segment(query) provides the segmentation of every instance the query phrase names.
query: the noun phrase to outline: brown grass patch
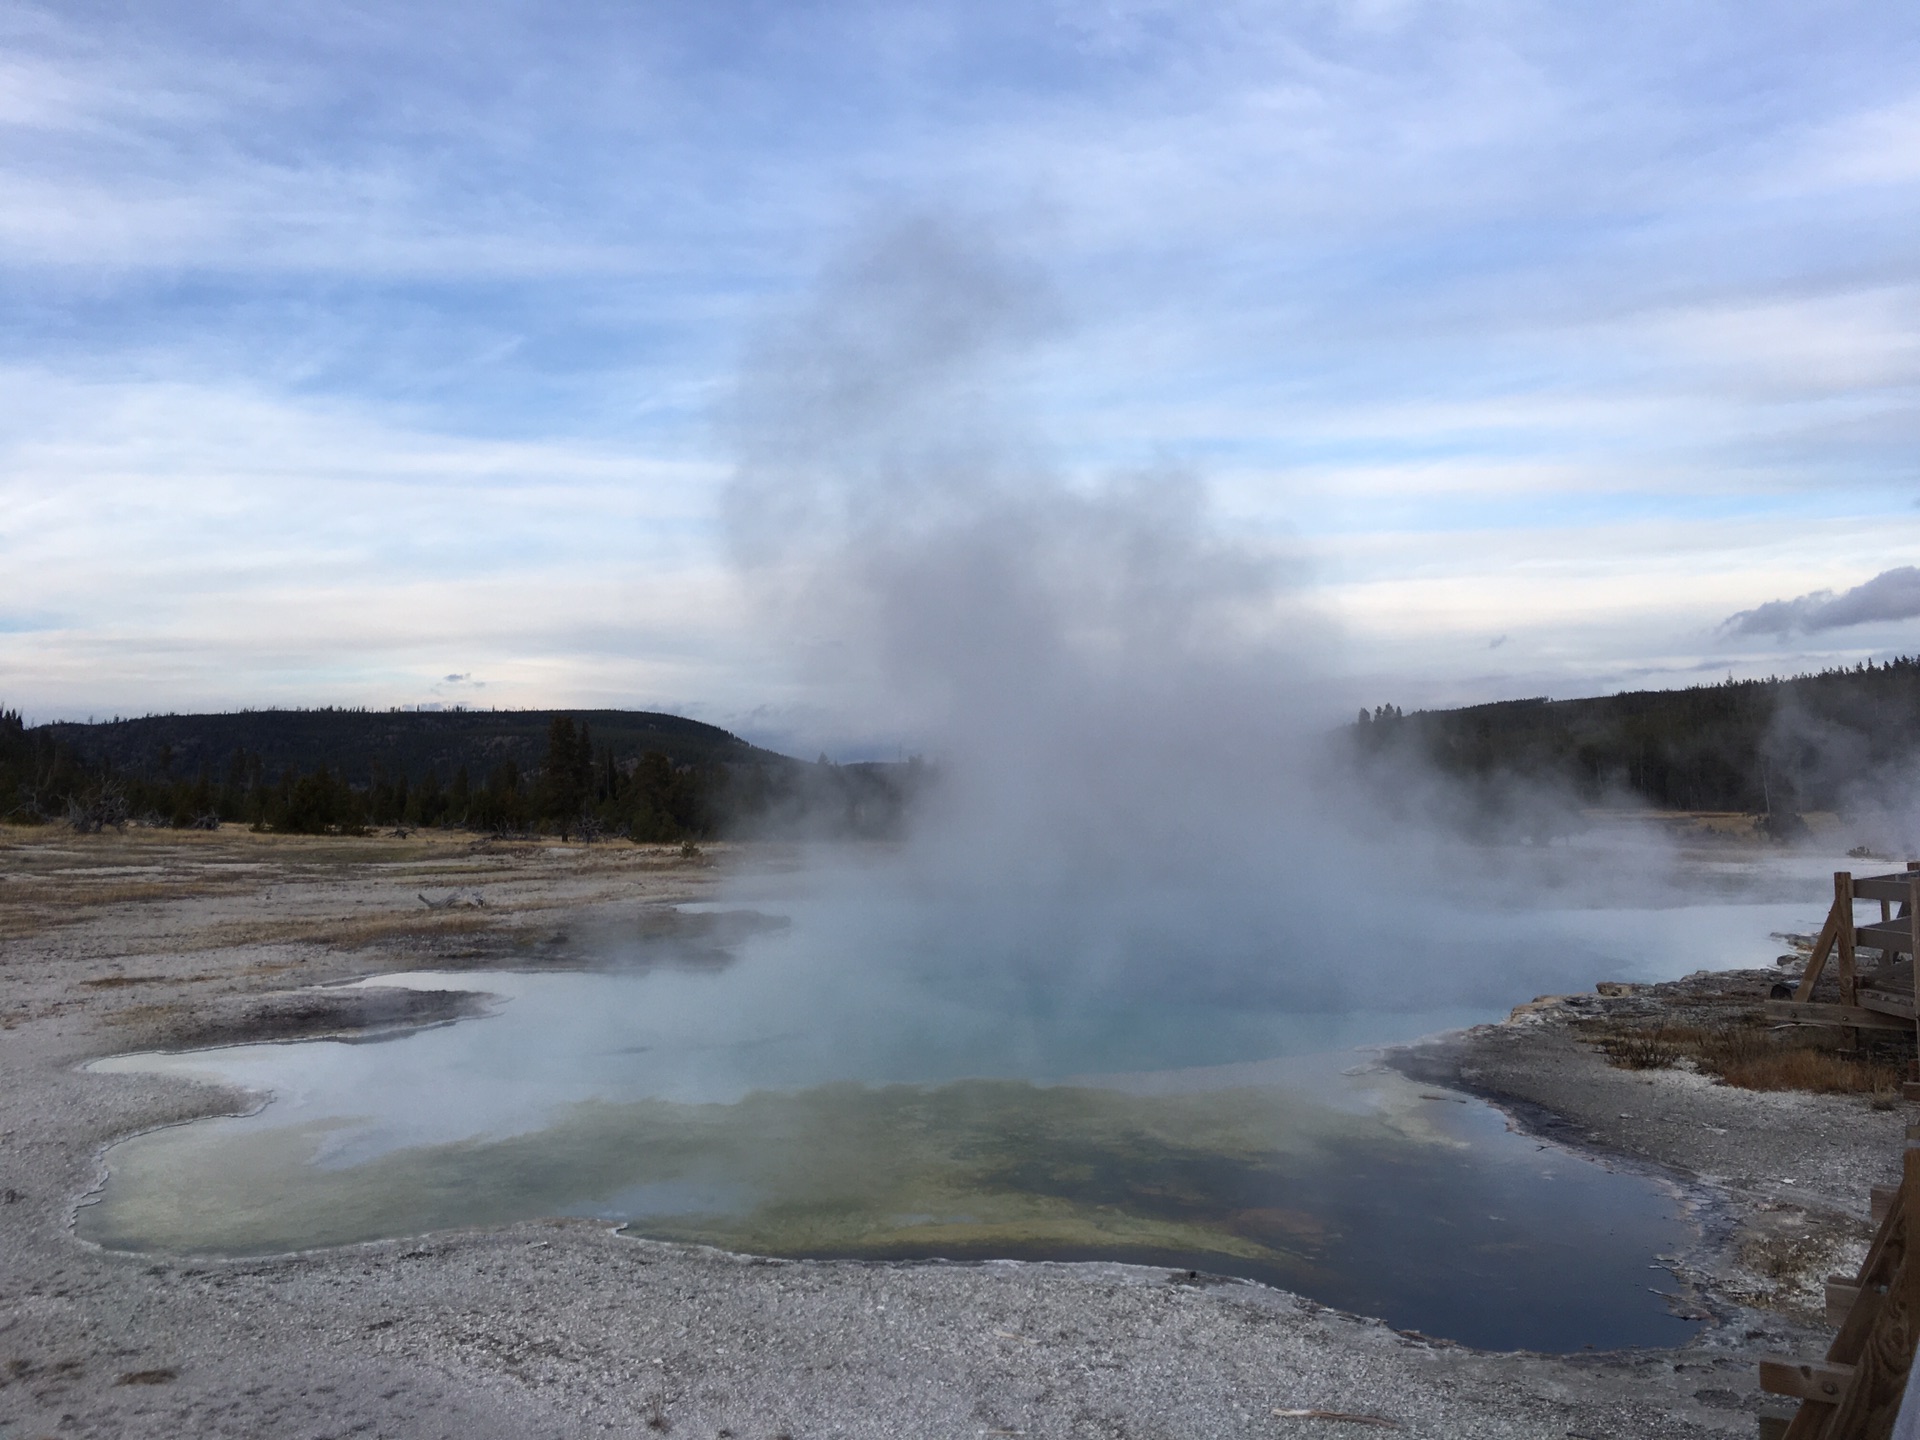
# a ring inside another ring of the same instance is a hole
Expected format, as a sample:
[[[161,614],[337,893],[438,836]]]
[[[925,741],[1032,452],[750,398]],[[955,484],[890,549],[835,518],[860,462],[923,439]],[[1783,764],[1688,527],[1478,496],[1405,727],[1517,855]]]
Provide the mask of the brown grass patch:
[[[24,939],[40,932],[56,922],[52,915],[21,910],[0,912],[0,940]]]
[[[129,1006],[103,1016],[103,1023],[119,1026],[138,1026],[170,1020],[187,1012],[190,1007],[183,1001],[173,1001]]]
[[[98,989],[115,989],[140,985],[166,982],[170,978],[162,975],[137,975],[133,976],[118,975],[78,982],[83,988]]]
[[[40,878],[8,886],[4,894],[9,905],[50,906],[97,906],[139,903],[212,894],[239,888],[239,882],[197,874],[187,878],[133,881],[118,878],[97,880],[84,876]]]
[[[92,918],[92,912],[110,906],[143,904],[229,892],[239,887],[239,882],[198,876],[172,881],[95,880],[80,876],[57,879],[40,878],[10,883],[0,894],[0,937],[21,938],[57,925],[68,925]]]
[[[345,919],[323,916],[296,919],[229,923],[197,943],[213,949],[256,944],[310,943],[354,950],[397,940],[424,939],[479,932],[492,928],[498,917],[469,910],[455,913],[424,910],[399,916]]]
[[[238,887],[238,882],[198,878],[169,882],[95,881],[80,877],[62,880],[37,879],[9,884],[0,894],[0,939],[23,939],[57,927],[69,926],[95,919],[100,911],[113,906],[145,904],[230,892]]]
[[[1630,1069],[1672,1068],[1684,1061],[1727,1084],[1750,1090],[1897,1096],[1907,1063],[1897,1042],[1876,1050],[1866,1037],[1858,1051],[1842,1051],[1841,1031],[1810,1027],[1772,1028],[1756,1017],[1709,1025],[1673,1023],[1635,1026],[1588,1022],[1589,1036],[1615,1066]]]
[[[1848,1058],[1808,1047],[1785,1048],[1774,1054],[1729,1063],[1717,1073],[1727,1084],[1754,1090],[1790,1090],[1829,1094],[1898,1094],[1904,1066],[1875,1060]]]
[[[187,890],[186,884],[176,888],[162,881],[95,880],[75,876],[70,883],[56,887],[50,884],[42,885],[62,904],[105,905],[146,902],[166,898],[177,888]]]

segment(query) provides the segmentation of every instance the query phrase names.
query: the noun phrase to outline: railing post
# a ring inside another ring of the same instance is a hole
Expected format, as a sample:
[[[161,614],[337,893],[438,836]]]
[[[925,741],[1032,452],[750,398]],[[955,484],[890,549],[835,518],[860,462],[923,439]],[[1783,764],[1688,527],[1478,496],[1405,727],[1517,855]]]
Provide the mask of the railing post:
[[[1839,922],[1836,935],[1836,953],[1841,1005],[1852,1006],[1857,1004],[1856,959],[1856,931],[1853,888],[1853,878],[1850,872],[1841,871],[1834,874],[1834,914]],[[1857,1051],[1859,1047],[1859,1030],[1850,1026],[1845,1032],[1845,1045],[1848,1050]]]
[[[1853,878],[1850,872],[1843,871],[1834,873],[1834,912],[1839,921],[1836,937],[1841,1003],[1851,1006],[1856,1003],[1856,931],[1854,911]]]
[[[1920,862],[1909,861],[1907,867],[1912,877],[1909,882],[1909,896],[1905,907],[1909,924],[1909,958],[1912,964],[1914,993],[1916,1004],[1916,1068],[1920,1070]],[[1891,969],[1891,963],[1898,956],[1889,955],[1887,959]],[[1920,1237],[1920,1231],[1910,1232]]]

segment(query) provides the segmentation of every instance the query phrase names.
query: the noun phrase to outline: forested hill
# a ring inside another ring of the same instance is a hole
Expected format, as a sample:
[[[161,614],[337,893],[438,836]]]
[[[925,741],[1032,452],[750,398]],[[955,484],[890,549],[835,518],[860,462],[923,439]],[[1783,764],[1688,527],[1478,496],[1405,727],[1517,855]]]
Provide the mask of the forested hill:
[[[808,763],[756,747],[717,727],[667,713],[623,711],[375,711],[328,709],[161,716],[27,727],[16,712],[0,711],[0,821],[38,823],[62,819],[80,829],[139,823],[201,828],[238,820],[261,829],[310,833],[360,833],[370,826],[456,826],[500,833],[606,834],[649,843],[745,834],[885,835],[897,829],[910,789],[925,777],[919,765]]]
[[[1378,755],[1412,752],[1458,778],[1516,777],[1562,785],[1591,801],[1623,792],[1664,808],[1768,813],[1847,809],[1873,791],[1889,802],[1888,787],[1911,789],[1920,759],[1920,656],[1802,676],[1557,701],[1545,697],[1404,714],[1389,705],[1362,715],[1353,732],[1363,752]]]
[[[563,714],[589,728],[595,747],[609,749],[618,762],[656,751],[677,766],[731,762],[791,764],[789,758],[758,749],[719,727],[671,714],[639,711],[464,710],[394,711],[317,709],[252,711],[199,715],[161,715],[86,724],[55,721],[31,731],[127,776],[192,778],[207,770],[217,782],[241,753],[275,777],[290,767],[303,773],[322,766],[351,785],[371,784],[377,773],[418,783],[431,771],[448,781],[463,766],[478,780],[506,761],[529,773],[543,764],[553,719]]]

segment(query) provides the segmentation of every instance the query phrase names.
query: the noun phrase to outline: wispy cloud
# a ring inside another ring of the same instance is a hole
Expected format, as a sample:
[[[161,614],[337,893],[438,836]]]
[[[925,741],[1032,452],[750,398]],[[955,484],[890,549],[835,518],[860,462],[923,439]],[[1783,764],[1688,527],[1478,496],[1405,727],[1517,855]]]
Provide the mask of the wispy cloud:
[[[1883,571],[1869,580],[1839,594],[1829,590],[1816,591],[1791,599],[1775,600],[1734,615],[1724,622],[1724,628],[1735,634],[1755,635],[1821,631],[1920,617],[1920,568],[1904,566]]]
[[[719,572],[712,514],[725,463],[712,422],[752,327],[872,213],[933,198],[989,217],[1049,269],[1067,322],[1018,378],[1038,432],[1084,474],[1171,456],[1209,477],[1232,525],[1313,541],[1330,599],[1352,613],[1354,653],[1484,679],[1491,634],[1516,666],[1545,652],[1532,616],[1561,613],[1552,584],[1592,558],[1563,673],[1590,681],[1716,655],[1715,622],[1749,597],[1838,585],[1831,559],[1770,544],[1761,575],[1741,529],[1845,531],[1855,571],[1896,566],[1916,541],[1910,459],[1920,435],[1919,11],[1868,5],[1831,24],[1784,0],[1577,8],[1535,0],[1317,0],[1307,5],[833,0],[806,6],[465,7],[454,39],[443,7],[417,0],[329,10],[166,0],[131,7],[22,1],[0,23],[0,614],[59,618],[58,647],[26,649],[21,621],[0,632],[0,699],[133,704],[97,648],[135,623],[152,647],[139,682],[166,704],[221,675],[266,693],[413,701],[443,673],[485,673],[491,698],[563,682],[463,595],[644,586],[660,607]],[[353,588],[397,573],[426,588],[436,637],[401,681],[364,657]],[[670,682],[731,705],[776,687],[746,633],[698,620],[711,663],[687,670],[654,611],[641,627]],[[295,581],[340,638],[271,663],[223,619]],[[1473,600],[1422,612],[1416,594],[1455,584]],[[1458,646],[1433,648],[1435,614],[1458,616]],[[1675,568],[1652,534],[1674,537],[1702,586]],[[475,646],[448,645],[467,613]]]

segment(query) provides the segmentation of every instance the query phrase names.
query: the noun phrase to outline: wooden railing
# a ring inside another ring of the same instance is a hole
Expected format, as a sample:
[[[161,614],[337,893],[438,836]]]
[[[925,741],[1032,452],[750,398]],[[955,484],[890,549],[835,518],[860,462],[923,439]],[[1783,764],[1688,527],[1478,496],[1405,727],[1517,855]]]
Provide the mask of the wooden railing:
[[[1834,873],[1834,900],[1792,999],[1767,1001],[1767,1013],[1778,1019],[1855,1028],[1908,1029],[1917,1022],[1914,982],[1914,955],[1920,951],[1920,861],[1913,861],[1904,872],[1858,878],[1846,871]],[[1835,964],[1839,1003],[1814,1001],[1813,996],[1831,958]],[[1861,903],[1879,903],[1879,919],[1861,925],[1855,908]],[[1860,951],[1877,953],[1878,961],[1870,971],[1861,972]]]
[[[1828,1313],[1839,1329],[1823,1360],[1813,1361],[1774,1357],[1760,1361],[1760,1386],[1766,1392],[1802,1401],[1794,1417],[1762,1417],[1759,1430],[1761,1440],[1889,1440],[1898,1415],[1916,1348],[1916,1325],[1920,1323],[1920,1258],[1914,1241],[1920,1236],[1920,1126],[1910,1126],[1904,1154],[1902,1182],[1887,1203],[1866,1259],[1854,1277],[1835,1277],[1828,1282]],[[1920,1098],[1920,1086],[1908,1084],[1908,1099]]]
[[[1794,1416],[1761,1418],[1761,1440],[1890,1440],[1899,1415],[1920,1334],[1920,1125],[1909,1125],[1898,1189],[1874,1192],[1871,1208],[1878,1225],[1872,1245],[1856,1276],[1832,1276],[1827,1287],[1828,1314],[1838,1331],[1823,1360],[1768,1358],[1760,1362],[1761,1389],[1802,1402]],[[1858,878],[1846,871],[1834,874],[1834,901],[1792,999],[1766,1002],[1768,1013],[1778,1019],[1862,1029],[1911,1029],[1916,1026],[1915,956],[1920,954],[1920,863],[1908,862],[1905,872]],[[1838,1003],[1812,999],[1830,960],[1837,971]],[[1860,924],[1856,906],[1878,902],[1879,918]],[[1920,1083],[1910,1079],[1903,1088],[1906,1100],[1920,1102]],[[1862,950],[1879,956],[1871,969],[1860,968]]]

